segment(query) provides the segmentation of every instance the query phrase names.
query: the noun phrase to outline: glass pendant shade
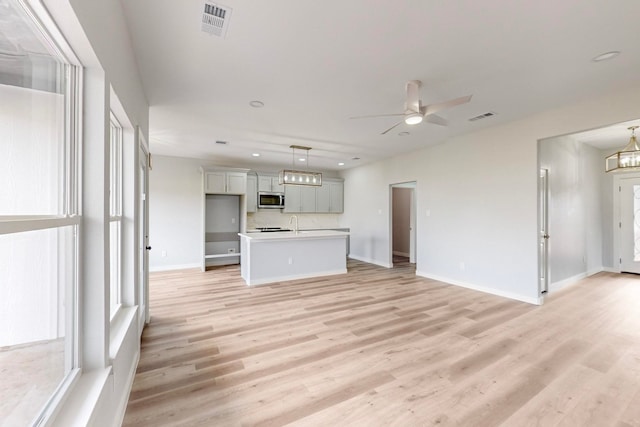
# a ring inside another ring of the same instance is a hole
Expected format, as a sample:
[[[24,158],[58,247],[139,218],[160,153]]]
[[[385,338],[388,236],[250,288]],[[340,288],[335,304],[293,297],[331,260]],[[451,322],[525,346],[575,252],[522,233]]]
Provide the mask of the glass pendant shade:
[[[606,172],[610,172],[614,171],[640,169],[640,148],[636,139],[635,133],[634,133],[638,126],[633,126],[628,128],[632,131],[632,134],[629,143],[621,150],[605,158],[605,168]]]

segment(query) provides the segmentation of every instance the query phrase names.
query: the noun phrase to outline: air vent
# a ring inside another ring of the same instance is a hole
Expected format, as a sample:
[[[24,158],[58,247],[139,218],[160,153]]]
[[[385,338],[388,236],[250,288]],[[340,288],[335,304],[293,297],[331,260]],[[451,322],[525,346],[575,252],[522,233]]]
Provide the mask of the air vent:
[[[205,2],[204,7],[204,11],[202,17],[202,31],[221,37],[226,37],[229,22],[231,17],[232,9],[226,6],[209,2]]]
[[[475,121],[488,118],[493,116],[497,114],[493,112],[489,112],[467,119],[470,121]]]
[[[217,140],[219,141],[215,141],[216,144],[225,145],[227,144],[227,141],[221,141]]]

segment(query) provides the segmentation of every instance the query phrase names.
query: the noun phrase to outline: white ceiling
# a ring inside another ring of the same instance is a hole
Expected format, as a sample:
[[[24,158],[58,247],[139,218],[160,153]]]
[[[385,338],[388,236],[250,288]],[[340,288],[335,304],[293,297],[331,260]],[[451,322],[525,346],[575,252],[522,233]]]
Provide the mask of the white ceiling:
[[[601,149],[605,149],[608,151],[616,151],[626,146],[629,141],[631,136],[631,132],[628,128],[632,126],[640,126],[640,119],[620,123],[605,127],[576,133],[570,136],[579,142],[588,144]],[[636,135],[640,134],[636,130]]]
[[[640,84],[640,44],[637,40],[637,18],[640,14],[640,1],[545,0],[518,2],[507,0],[407,0],[397,1],[371,0],[327,1],[295,0],[245,1],[226,0],[221,4],[233,9],[226,39],[210,35],[200,30],[204,0],[122,0],[150,108],[150,145],[153,154],[203,158],[214,163],[257,168],[291,166],[291,144],[310,146],[310,168],[338,170],[440,143],[449,137],[512,120],[561,105],[587,100],[606,92]],[[397,121],[397,117],[353,120],[349,116],[402,112],[407,80],[422,80],[422,103],[433,103],[473,93],[472,102],[441,113],[451,124],[446,128],[426,123],[410,126],[403,124],[386,135],[379,134]],[[591,62],[596,55],[615,50],[623,52],[611,61]],[[471,123],[467,119],[491,111],[497,116]],[[249,107],[251,100],[262,100],[264,108]],[[398,136],[401,131],[410,131],[410,136]],[[226,145],[215,144],[216,140],[228,141]]]

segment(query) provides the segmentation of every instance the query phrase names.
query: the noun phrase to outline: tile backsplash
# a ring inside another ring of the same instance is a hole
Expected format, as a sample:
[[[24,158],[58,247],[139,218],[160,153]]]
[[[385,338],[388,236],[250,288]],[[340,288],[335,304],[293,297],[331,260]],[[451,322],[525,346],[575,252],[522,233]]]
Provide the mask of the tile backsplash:
[[[278,210],[262,210],[257,213],[247,213],[247,229],[254,229],[258,227],[275,227],[290,228],[294,226],[288,223],[292,215],[296,215],[298,218],[299,229],[324,228],[340,228],[339,221],[340,214],[329,214],[297,213],[293,214],[287,213],[283,213]]]

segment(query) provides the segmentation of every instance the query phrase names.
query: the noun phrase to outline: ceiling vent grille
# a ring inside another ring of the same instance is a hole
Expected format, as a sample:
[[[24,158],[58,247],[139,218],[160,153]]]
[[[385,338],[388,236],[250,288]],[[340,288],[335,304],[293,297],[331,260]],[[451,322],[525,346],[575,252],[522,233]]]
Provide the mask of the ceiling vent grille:
[[[467,119],[470,121],[475,121],[488,118],[493,116],[497,114],[493,112],[489,112]]]
[[[214,3],[209,2],[205,2],[202,18],[202,31],[224,38],[226,35],[232,11],[229,7]]]

